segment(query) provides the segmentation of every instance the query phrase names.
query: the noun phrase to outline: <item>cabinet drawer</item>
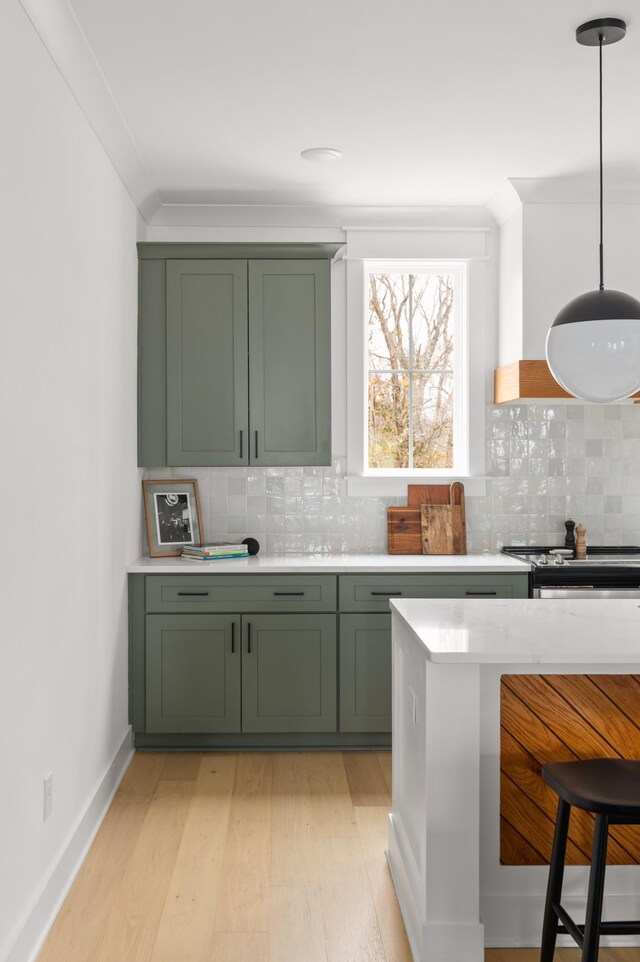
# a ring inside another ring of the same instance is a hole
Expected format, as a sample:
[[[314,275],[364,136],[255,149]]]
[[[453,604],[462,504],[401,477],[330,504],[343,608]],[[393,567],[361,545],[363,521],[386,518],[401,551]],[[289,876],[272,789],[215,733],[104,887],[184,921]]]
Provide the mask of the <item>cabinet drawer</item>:
[[[341,576],[339,580],[339,611],[375,612],[389,611],[389,599],[400,598],[446,598],[491,597],[508,598],[513,597],[513,585],[510,580],[503,581],[497,576],[475,575],[355,575]]]
[[[146,576],[146,612],[270,612],[336,611],[337,598],[337,578],[329,575],[286,576],[266,575],[173,575]]]

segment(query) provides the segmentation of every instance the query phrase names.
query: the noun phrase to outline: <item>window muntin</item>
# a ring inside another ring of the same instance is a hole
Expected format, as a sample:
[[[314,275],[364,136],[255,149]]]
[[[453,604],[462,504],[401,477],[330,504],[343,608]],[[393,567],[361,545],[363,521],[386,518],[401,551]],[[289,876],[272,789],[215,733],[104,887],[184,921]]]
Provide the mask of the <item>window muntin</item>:
[[[465,347],[463,318],[466,274],[464,265],[437,263],[426,266],[395,267],[391,264],[377,264],[365,273],[367,293],[367,427],[365,472],[370,473],[407,473],[446,474],[461,470],[465,461],[465,430],[462,421],[464,382],[462,375]]]

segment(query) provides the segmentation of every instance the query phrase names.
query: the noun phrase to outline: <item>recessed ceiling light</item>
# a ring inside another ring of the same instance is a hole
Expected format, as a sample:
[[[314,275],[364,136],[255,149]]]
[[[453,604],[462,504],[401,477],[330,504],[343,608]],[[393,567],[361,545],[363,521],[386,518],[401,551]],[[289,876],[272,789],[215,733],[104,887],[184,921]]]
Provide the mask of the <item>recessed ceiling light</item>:
[[[339,149],[324,147],[304,149],[301,153],[301,157],[306,160],[319,163],[330,163],[342,159],[342,153]]]

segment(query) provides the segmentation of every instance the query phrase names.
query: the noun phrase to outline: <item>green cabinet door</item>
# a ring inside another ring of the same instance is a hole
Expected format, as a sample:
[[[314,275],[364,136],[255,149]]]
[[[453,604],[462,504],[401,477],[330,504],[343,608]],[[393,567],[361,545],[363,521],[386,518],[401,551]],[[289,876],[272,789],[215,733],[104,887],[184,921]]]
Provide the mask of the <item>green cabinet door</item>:
[[[250,379],[250,462],[256,465],[329,465],[331,460],[330,315],[330,263],[326,260],[262,260],[249,262],[249,335]]]
[[[166,267],[167,305],[166,323],[167,327],[166,399],[167,411],[167,464],[172,465],[240,465],[248,462],[247,261],[169,260]]]
[[[243,653],[242,658],[242,731],[250,732],[335,732],[337,727],[336,668],[336,616],[327,614],[285,615],[258,614],[242,616]]]
[[[146,731],[150,733],[207,733],[240,731],[241,686],[240,617],[231,615],[146,615]]]
[[[391,732],[391,614],[342,614],[340,620],[340,732]]]

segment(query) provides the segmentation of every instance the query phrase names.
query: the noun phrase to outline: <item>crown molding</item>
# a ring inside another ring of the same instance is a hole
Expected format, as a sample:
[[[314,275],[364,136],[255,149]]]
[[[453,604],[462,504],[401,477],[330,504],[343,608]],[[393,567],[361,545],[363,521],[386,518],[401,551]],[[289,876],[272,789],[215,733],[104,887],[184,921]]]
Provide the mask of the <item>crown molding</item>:
[[[508,181],[522,204],[598,204],[599,184],[597,175],[582,176],[547,178],[513,178]],[[604,191],[604,203],[633,205],[640,204],[640,181],[611,174],[605,178]]]
[[[501,226],[510,218],[515,211],[522,207],[522,201],[518,193],[515,188],[512,180],[507,180],[503,185],[493,196],[487,204],[487,209],[493,217],[498,225]]]
[[[512,184],[524,203],[539,204],[565,203],[570,204],[598,204],[599,194],[599,178],[595,175],[589,176],[562,178],[534,179],[520,178],[512,180]],[[636,205],[640,203],[640,180],[619,176],[614,173],[607,175],[605,171],[604,192],[604,204]]]
[[[360,229],[384,229],[427,230],[459,228],[485,230],[491,229],[493,224],[484,207],[460,207],[456,208],[317,205],[248,205],[187,203],[175,204],[163,203],[151,218],[147,230],[147,240],[162,240],[172,237],[187,240],[212,239],[229,239],[242,240],[255,239],[263,232],[269,232],[269,240],[324,240],[328,242],[344,240],[344,224],[358,224]]]
[[[597,204],[599,186],[597,176],[576,176],[552,178],[509,178],[487,204],[487,209],[501,227],[514,212],[525,205],[544,204]],[[605,183],[604,204],[636,205],[640,204],[640,180],[618,177],[611,177]]]
[[[115,100],[85,35],[70,5],[64,0],[20,0],[21,5],[118,174],[144,220],[148,222],[162,204],[161,199],[137,146]]]

